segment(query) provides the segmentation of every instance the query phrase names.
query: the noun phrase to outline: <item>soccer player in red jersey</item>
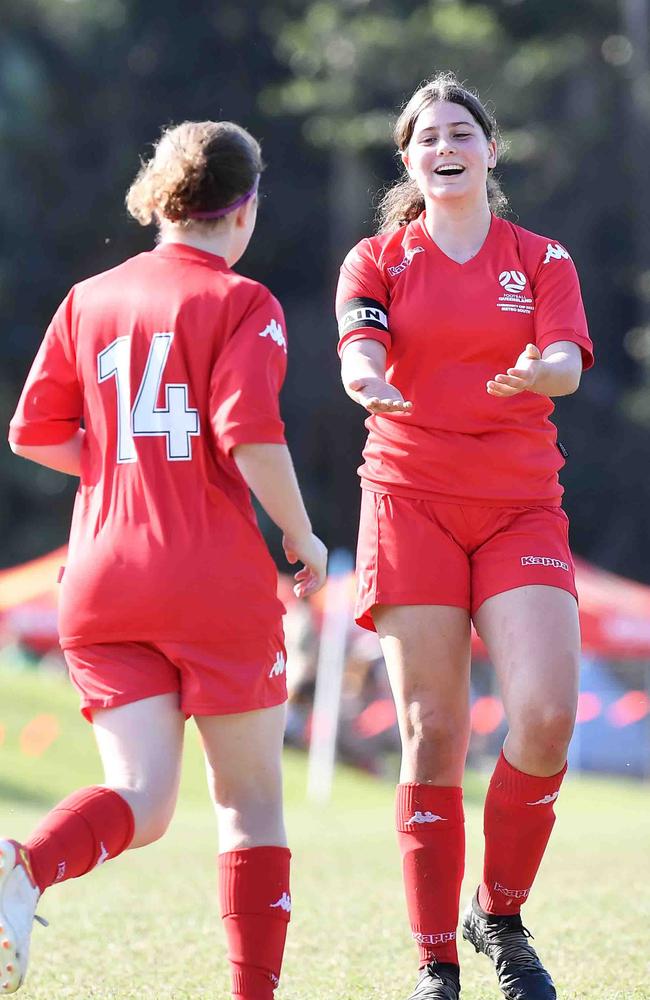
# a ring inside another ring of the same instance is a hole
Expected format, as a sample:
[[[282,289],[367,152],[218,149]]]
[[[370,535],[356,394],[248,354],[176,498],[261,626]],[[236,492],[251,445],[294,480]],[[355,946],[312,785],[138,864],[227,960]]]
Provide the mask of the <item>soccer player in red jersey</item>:
[[[244,253],[254,230],[262,160],[258,143],[242,128],[230,122],[189,122],[166,131],[128,193],[128,210],[141,224],[158,223],[158,246],[75,286],[55,314],[30,373],[9,432],[15,453],[80,478],[62,587],[59,620],[61,645],[86,718],[91,719],[105,772],[105,784],[79,790],[52,809],[26,842],[0,841],[0,993],[16,992],[24,979],[34,912],[41,892],[53,884],[82,875],[126,850],[151,843],[164,834],[176,806],[185,719],[193,714],[201,734],[219,829],[220,904],[228,943],[233,995],[238,1000],[272,1000],[279,977],[290,909],[289,858],[282,811],[281,760],[286,700],[285,655],[276,570],[256,524],[249,489],[282,532],[287,560],[304,564],[295,575],[297,596],[313,594],[325,582],[326,549],[311,530],[286,444],[277,400],[286,369],[286,328],[280,305],[265,287],[231,270]]]
[[[398,119],[394,133],[407,175],[383,199],[380,233],[359,243],[343,262],[337,298],[343,383],[349,395],[368,410],[358,560],[357,622],[379,633],[395,698],[403,748],[396,818],[411,929],[419,948],[421,974],[411,1000],[456,1000],[460,991],[456,934],[464,855],[464,822],[461,785],[469,737],[470,627],[472,621],[487,647],[500,683],[509,730],[487,794],[484,813],[485,857],[483,879],[463,921],[463,935],[494,961],[503,995],[511,1000],[546,1000],[557,997],[552,981],[530,945],[520,915],[549,840],[575,717],[578,685],[579,635],[574,573],[557,474],[564,461],[550,417],[553,397],[573,393],[593,359],[575,268],[566,250],[553,239],[531,233],[498,216],[505,200],[492,176],[498,153],[497,126],[478,99],[450,74],[442,74],[416,91]]]

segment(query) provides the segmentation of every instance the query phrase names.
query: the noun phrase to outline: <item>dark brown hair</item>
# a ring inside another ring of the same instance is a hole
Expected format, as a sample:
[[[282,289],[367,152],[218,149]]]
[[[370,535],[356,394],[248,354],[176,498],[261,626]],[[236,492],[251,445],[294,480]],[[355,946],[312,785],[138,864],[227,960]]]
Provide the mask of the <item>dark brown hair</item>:
[[[143,163],[126,196],[127,211],[142,225],[168,220],[177,224],[211,226],[214,221],[198,222],[190,218],[192,212],[214,211],[225,207],[250,190],[264,167],[259,144],[245,129],[234,123],[205,121],[201,122],[187,122],[165,129],[155,146],[152,158]]]
[[[440,101],[446,101],[460,105],[467,109],[481,128],[488,142],[495,139],[500,150],[503,146],[496,121],[476,95],[461,85],[454,73],[444,72],[437,75],[419,87],[402,110],[393,130],[393,136],[399,153],[404,152],[410,143],[418,117],[425,108]],[[384,193],[379,203],[377,215],[378,232],[383,233],[393,231],[417,218],[425,208],[424,198],[415,181],[406,174]],[[488,199],[492,212],[499,215],[504,213],[508,204],[507,199],[500,187],[498,180],[490,173],[487,180]]]

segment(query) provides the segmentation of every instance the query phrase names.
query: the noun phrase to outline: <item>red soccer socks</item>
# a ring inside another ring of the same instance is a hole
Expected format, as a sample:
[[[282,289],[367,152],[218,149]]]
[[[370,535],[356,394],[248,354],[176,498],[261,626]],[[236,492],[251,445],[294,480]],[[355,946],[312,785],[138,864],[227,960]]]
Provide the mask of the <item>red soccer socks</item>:
[[[125,799],[116,792],[103,786],[92,786],[75,792],[58,804],[40,823],[23,846],[28,850],[34,877],[41,892],[54,883],[83,875],[109,858],[116,857],[127,848],[133,839],[134,821],[131,809]]]
[[[396,823],[403,864],[403,873],[407,904],[412,933],[419,946],[420,967],[433,960],[458,964],[456,941],[460,889],[464,871],[465,839],[462,791],[461,787],[442,787],[416,783],[398,784],[396,802]]]
[[[479,889],[478,901],[483,910],[494,915],[517,914],[528,896],[548,842],[555,820],[554,806],[566,769],[566,765],[558,774],[548,777],[531,776],[520,771],[509,764],[502,752],[499,758],[489,785],[484,812],[485,857],[483,881]]]
[[[228,943],[228,956],[231,964],[233,997],[237,1000],[273,1000],[275,987],[278,985],[291,906],[289,875],[291,853],[288,848],[273,846],[262,846],[229,852],[219,855],[219,891],[222,916]]]

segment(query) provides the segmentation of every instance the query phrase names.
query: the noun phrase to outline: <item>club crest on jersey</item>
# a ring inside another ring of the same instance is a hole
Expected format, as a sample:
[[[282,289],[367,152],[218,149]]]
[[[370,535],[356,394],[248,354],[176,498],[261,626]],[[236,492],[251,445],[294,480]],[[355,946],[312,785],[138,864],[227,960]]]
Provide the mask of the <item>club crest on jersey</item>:
[[[547,245],[546,254],[543,262],[544,266],[552,260],[570,259],[570,256],[566,250],[558,243],[553,244],[549,242]]]
[[[497,306],[502,312],[529,315],[535,310],[533,300],[529,293],[527,277],[522,271],[514,269],[502,271],[498,277],[498,281],[504,292],[497,301]]]
[[[397,265],[391,266],[387,268],[387,273],[393,277],[400,275],[409,265],[416,254],[424,252],[424,247],[418,245],[414,247],[406,250],[402,261]]]

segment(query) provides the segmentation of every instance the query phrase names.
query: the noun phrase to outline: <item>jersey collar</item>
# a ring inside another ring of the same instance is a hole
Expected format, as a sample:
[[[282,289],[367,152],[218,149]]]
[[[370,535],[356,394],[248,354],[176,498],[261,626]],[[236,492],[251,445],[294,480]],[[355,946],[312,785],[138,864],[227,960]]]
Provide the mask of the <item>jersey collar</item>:
[[[157,245],[151,252],[157,256],[171,259],[193,261],[204,264],[215,270],[222,271],[229,270],[226,260],[221,256],[188,245],[183,243],[165,242]]]

